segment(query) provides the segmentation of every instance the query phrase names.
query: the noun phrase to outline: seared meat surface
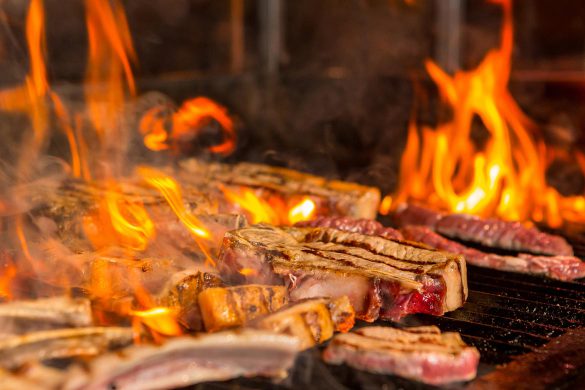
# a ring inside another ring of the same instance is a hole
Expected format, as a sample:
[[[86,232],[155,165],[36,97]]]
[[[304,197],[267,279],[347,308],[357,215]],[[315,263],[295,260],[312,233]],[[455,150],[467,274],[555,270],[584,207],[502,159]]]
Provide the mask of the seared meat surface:
[[[340,364],[344,363],[355,368],[372,372],[386,374],[392,374],[434,385],[441,385],[453,382],[473,379],[476,375],[479,356],[477,349],[467,346],[462,340],[458,333],[442,333],[436,326],[398,329],[389,327],[366,327],[350,333],[336,335],[325,350],[323,356],[324,360],[331,364]]]
[[[225,236],[218,262],[219,271],[234,282],[248,282],[273,284],[286,282],[290,289],[292,299],[329,296],[334,297],[348,295],[360,319],[372,321],[380,317],[396,320],[406,314],[419,312],[437,315],[456,309],[462,305],[467,296],[466,269],[463,257],[381,237],[346,232],[330,228],[278,228],[267,225],[258,225],[229,232]],[[242,276],[241,269],[254,269],[251,274]]]

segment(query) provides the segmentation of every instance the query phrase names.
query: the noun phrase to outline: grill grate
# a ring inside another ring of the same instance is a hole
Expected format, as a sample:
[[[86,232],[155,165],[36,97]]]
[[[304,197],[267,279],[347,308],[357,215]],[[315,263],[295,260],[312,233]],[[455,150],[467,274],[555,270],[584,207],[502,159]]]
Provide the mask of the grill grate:
[[[498,365],[509,361],[512,357],[533,351],[569,330],[585,326],[585,280],[573,282],[564,282],[541,277],[468,266],[469,298],[463,308],[440,317],[425,315],[408,316],[401,323],[405,325],[437,325],[444,331],[458,331],[467,343],[476,347],[482,353],[478,376],[491,371]],[[240,379],[224,383],[204,384],[195,387],[202,389],[238,389],[259,388],[284,389],[301,387],[314,388],[345,389],[349,388],[376,389],[382,386],[386,389],[426,389],[431,387],[397,377],[371,374],[342,366],[329,366],[320,361],[318,349],[313,349],[302,354],[292,374],[285,382],[278,385],[262,379]],[[576,255],[585,261],[585,237],[569,237],[568,241],[573,245]],[[567,383],[571,382],[567,375]]]

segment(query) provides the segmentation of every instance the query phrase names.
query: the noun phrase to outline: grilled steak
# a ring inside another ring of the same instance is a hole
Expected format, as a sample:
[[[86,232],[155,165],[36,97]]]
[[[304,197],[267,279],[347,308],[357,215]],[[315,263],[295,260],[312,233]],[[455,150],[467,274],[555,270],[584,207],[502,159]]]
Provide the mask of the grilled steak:
[[[74,327],[82,327],[92,325],[92,317],[90,305],[90,301],[86,299],[74,299],[67,297],[56,297],[29,301],[17,301],[0,304],[0,336],[20,334],[41,330]]]
[[[306,349],[323,342],[332,337],[335,331],[347,332],[354,326],[355,313],[347,297],[343,296],[334,300],[326,298],[313,298],[292,303],[271,314],[260,318],[248,325],[254,328],[263,329],[294,336],[299,340],[301,349]]]
[[[226,328],[240,326],[258,317],[274,311],[278,309],[288,302],[286,289],[282,286],[248,285],[243,286],[229,287],[225,288],[219,287],[206,289],[199,294],[198,301],[206,331],[217,331]]]
[[[303,173],[289,169],[259,164],[243,163],[232,165],[213,163],[205,163],[201,161],[190,159],[182,162],[179,176],[183,182],[189,183],[196,188],[217,188],[221,185],[237,188],[242,187],[253,189],[259,197],[266,198],[276,195],[288,204],[288,200],[294,199],[304,195],[309,197],[317,204],[317,215],[336,215],[372,219],[376,217],[380,199],[380,193],[377,188],[364,186],[353,183],[338,181]]]
[[[377,221],[368,219],[357,219],[349,217],[319,217],[313,220],[299,222],[294,225],[300,227],[324,227],[333,228],[344,231],[364,234],[369,235],[375,235],[391,239],[399,240],[403,239],[402,234],[397,230],[389,227],[385,227]]]
[[[167,285],[157,300],[161,306],[169,307],[176,310],[178,323],[184,328],[190,331],[200,331],[204,330],[203,321],[197,299],[200,293],[208,288],[223,286],[223,284],[219,276],[211,273],[198,271],[181,271],[172,276]]]
[[[376,373],[396,375],[434,385],[440,385],[458,381],[472,380],[476,375],[479,358],[479,354],[476,348],[467,346],[462,340],[458,333],[442,333],[436,326],[399,329],[387,327],[366,327],[350,333],[336,335],[325,350],[323,356],[324,360],[331,364],[340,364],[345,363],[351,367]]]
[[[541,274],[555,279],[564,280],[571,280],[585,277],[585,262],[573,256],[542,256],[526,254],[519,254],[516,256],[504,256],[496,254],[488,253],[478,250],[448,239],[435,232],[429,228],[424,226],[407,226],[401,230],[406,239],[420,242],[428,245],[434,248],[464,255],[468,263],[478,266],[508,271],[535,274]]]
[[[91,362],[88,372],[78,370],[71,370],[69,379],[65,387],[69,389],[99,390],[115,389],[119,390],[128,389],[163,389],[183,387],[202,382],[227,380],[241,376],[254,376],[258,375],[280,378],[286,376],[286,372],[294,363],[298,348],[298,340],[290,336],[254,330],[246,330],[238,332],[227,331],[204,335],[194,338],[184,337],[173,339],[162,346],[135,346],[125,349],[122,354],[111,354],[103,356]]]
[[[404,205],[396,211],[395,219],[401,227],[409,225],[424,225],[447,237],[476,243],[489,247],[495,247],[514,251],[548,255],[573,256],[573,248],[561,237],[544,233],[536,228],[527,228],[519,222],[505,221],[493,218],[483,219],[479,217],[465,214],[442,214],[414,205]]]
[[[111,349],[125,346],[131,343],[133,339],[133,333],[130,328],[116,327],[88,327],[84,328],[60,329],[36,332],[23,335],[8,337],[0,340],[0,367],[12,369],[28,362],[42,360],[80,356],[95,355]]]
[[[352,233],[329,228],[278,228],[266,225],[257,225],[226,233],[217,266],[223,274],[235,282],[243,282],[273,284],[286,282],[289,286],[292,300],[313,297],[339,297],[347,294],[360,319],[372,321],[379,317],[397,319],[408,313],[424,313],[440,315],[447,311],[454,310],[462,305],[467,295],[466,269],[463,257],[381,237]],[[238,271],[249,267],[255,271],[245,277]]]

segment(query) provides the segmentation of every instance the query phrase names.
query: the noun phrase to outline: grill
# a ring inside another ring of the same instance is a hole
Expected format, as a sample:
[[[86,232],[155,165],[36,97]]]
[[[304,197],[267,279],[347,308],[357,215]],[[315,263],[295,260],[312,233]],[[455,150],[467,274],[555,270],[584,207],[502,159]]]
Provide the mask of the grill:
[[[535,276],[500,271],[472,266],[468,266],[469,297],[463,308],[440,317],[425,315],[409,316],[401,321],[401,325],[437,325],[444,331],[458,331],[467,343],[478,348],[481,354],[478,377],[493,371],[497,366],[511,361],[513,357],[534,351],[570,330],[585,327],[585,280],[573,282],[563,282]],[[311,388],[344,389],[351,388],[374,389],[429,389],[434,387],[392,376],[371,374],[344,366],[329,366],[320,360],[320,350],[313,349],[302,354],[299,358],[292,374],[284,382],[277,384],[261,379],[240,379],[222,383],[199,384],[196,389],[251,389],[264,388],[268,389]],[[550,388],[566,389],[575,388],[585,380],[585,370],[576,370],[565,375]],[[578,257],[585,260],[585,236],[567,236]],[[529,382],[531,378],[526,378],[525,388],[537,389],[543,386],[536,372],[533,384]],[[464,388],[461,384],[452,388]],[[376,325],[388,324],[380,321]],[[365,322],[356,326],[365,326]]]

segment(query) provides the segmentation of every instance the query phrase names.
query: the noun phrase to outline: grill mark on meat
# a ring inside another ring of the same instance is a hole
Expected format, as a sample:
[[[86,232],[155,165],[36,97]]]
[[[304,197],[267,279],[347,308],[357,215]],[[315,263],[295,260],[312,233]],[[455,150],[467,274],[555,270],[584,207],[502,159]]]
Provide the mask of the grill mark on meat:
[[[383,264],[400,271],[417,274],[423,274],[425,270],[418,268],[404,268],[373,258],[366,257],[358,254],[349,250],[343,249],[332,249],[326,251],[329,252],[336,253],[349,256],[356,257],[362,260],[374,263]],[[315,249],[302,249],[303,252],[312,254],[326,259],[335,261],[340,262],[348,266],[354,266],[354,263],[332,256],[328,256],[325,252]]]
[[[374,258],[369,258],[358,254],[349,250],[341,249],[332,249],[331,252],[349,255],[359,258],[363,260],[387,265],[398,270],[406,272],[411,272],[417,274],[421,274],[425,273],[424,269],[418,268],[405,268],[399,267],[393,264],[389,264],[383,261],[379,261]],[[398,259],[388,256],[384,256],[394,260],[398,260]],[[379,255],[382,256],[384,255]]]

